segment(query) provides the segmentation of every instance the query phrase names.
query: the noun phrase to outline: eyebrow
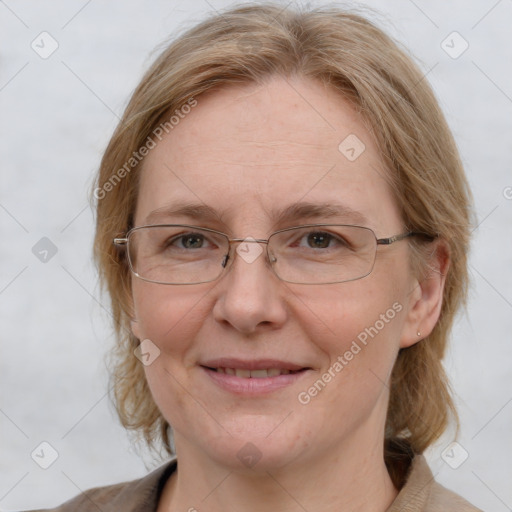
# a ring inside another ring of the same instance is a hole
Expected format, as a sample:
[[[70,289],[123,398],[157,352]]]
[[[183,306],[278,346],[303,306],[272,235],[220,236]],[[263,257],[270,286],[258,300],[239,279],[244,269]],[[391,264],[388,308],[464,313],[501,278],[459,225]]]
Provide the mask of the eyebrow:
[[[298,202],[281,209],[275,207],[270,210],[271,219],[275,219],[275,224],[281,224],[293,221],[302,221],[306,219],[337,219],[364,226],[368,224],[368,220],[364,214],[345,205],[337,203],[328,202],[322,203],[302,202]],[[224,212],[219,212],[207,205],[199,203],[183,202],[178,202],[153,211],[146,217],[145,224],[150,224],[178,217],[192,219],[198,221],[223,222],[221,216]]]

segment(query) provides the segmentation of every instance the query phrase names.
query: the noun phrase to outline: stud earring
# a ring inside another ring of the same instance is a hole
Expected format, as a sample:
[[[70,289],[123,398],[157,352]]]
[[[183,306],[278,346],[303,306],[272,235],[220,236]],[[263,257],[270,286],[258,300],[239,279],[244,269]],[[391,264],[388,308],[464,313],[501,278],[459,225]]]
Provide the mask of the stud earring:
[[[417,333],[418,338],[419,337],[421,336],[421,332],[419,330]]]

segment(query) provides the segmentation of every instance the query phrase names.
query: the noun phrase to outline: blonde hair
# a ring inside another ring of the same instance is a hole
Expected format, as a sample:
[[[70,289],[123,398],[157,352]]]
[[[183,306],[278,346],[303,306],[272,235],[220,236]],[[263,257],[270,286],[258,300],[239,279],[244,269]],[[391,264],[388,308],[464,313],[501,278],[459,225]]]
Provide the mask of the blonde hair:
[[[114,400],[122,425],[141,433],[150,446],[161,440],[171,454],[169,427],[152,398],[143,369],[133,352],[139,342],[130,332],[131,300],[131,276],[124,254],[113,247],[112,238],[131,229],[137,199],[140,165],[133,155],[151,140],[160,125],[170,129],[169,116],[207,91],[235,83],[263,83],[273,75],[308,77],[328,85],[352,103],[373,134],[391,174],[397,199],[407,228],[437,237],[448,244],[451,262],[445,285],[442,309],[438,323],[428,338],[400,351],[392,373],[390,396],[385,435],[387,461],[392,457],[394,439],[403,440],[415,453],[422,453],[447,427],[451,415],[458,421],[445,372],[441,363],[454,317],[466,297],[468,277],[467,267],[471,214],[471,196],[454,140],[427,80],[406,51],[369,20],[355,12],[327,6],[308,11],[299,11],[269,3],[238,6],[211,17],[185,32],[164,50],[147,72],[134,92],[103,156],[96,183],[97,214],[95,257],[102,281],[110,295],[117,337],[112,374]],[[425,242],[411,239],[410,243],[417,260],[426,262]]]

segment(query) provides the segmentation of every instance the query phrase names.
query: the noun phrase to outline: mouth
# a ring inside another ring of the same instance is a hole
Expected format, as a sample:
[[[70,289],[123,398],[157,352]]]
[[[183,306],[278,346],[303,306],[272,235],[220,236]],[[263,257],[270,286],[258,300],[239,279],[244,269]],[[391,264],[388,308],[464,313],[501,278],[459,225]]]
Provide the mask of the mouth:
[[[214,384],[224,390],[237,395],[254,396],[261,394],[267,394],[292,385],[313,369],[297,364],[274,360],[244,360],[225,358],[205,362],[199,366]]]
[[[231,375],[242,378],[254,378],[258,379],[299,373],[307,370],[310,368],[304,368],[297,370],[291,370],[283,368],[273,368],[253,370],[239,368],[217,367],[219,368],[205,367],[209,370],[222,374]]]

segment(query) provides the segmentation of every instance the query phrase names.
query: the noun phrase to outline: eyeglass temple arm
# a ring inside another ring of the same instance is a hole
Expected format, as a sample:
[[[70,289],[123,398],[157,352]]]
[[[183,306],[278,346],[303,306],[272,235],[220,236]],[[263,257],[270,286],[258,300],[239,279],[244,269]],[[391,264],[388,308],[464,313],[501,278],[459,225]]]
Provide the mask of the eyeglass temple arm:
[[[418,236],[423,237],[432,242],[435,238],[434,236],[424,233],[418,232],[409,232],[405,233],[386,238],[377,239],[377,245],[389,245],[397,241],[403,240],[403,239],[414,236]]]

